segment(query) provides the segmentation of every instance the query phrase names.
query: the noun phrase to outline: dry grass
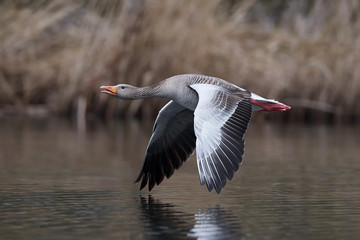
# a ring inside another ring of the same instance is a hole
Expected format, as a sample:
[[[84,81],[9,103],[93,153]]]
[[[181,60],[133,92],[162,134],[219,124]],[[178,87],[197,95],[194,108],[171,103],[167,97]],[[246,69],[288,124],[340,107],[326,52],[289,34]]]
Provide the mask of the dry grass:
[[[287,116],[291,119],[301,119],[327,112],[335,116],[360,117],[360,108],[356,101],[360,96],[360,2],[356,0],[332,1],[307,1],[315,4],[304,4],[305,1],[286,1],[287,5],[280,10],[276,8],[277,1],[242,1],[229,9],[220,0],[188,1],[130,1],[79,1],[35,1],[31,5],[20,1],[4,1],[0,6],[0,107],[3,113],[8,109],[28,109],[31,105],[52,113],[70,114],[77,111],[109,116],[129,114],[154,115],[163,102],[157,100],[124,102],[112,99],[99,93],[99,85],[125,82],[137,85],[147,85],[172,75],[183,73],[202,73],[223,78],[264,96],[281,100],[295,107]]]

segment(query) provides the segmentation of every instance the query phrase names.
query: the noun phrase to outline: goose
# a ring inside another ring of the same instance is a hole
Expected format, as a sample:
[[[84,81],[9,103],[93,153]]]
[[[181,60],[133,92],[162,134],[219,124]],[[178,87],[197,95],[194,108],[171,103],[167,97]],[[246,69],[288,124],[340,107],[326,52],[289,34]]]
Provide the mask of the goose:
[[[173,76],[153,85],[145,87],[137,87],[126,84],[119,84],[115,86],[100,86],[101,92],[122,99],[140,99],[153,97],[166,98],[170,100],[159,112],[153,127],[152,135],[147,146],[144,163],[135,183],[141,182],[140,191],[147,185],[150,192],[155,185],[159,185],[163,181],[164,177],[168,178],[187,161],[196,148],[196,157],[201,186],[206,184],[209,193],[214,189],[219,194],[226,184],[227,179],[230,181],[238,170],[244,156],[244,137],[253,111],[284,111],[290,109],[291,107],[277,101],[264,98],[219,78],[195,74],[184,74]]]

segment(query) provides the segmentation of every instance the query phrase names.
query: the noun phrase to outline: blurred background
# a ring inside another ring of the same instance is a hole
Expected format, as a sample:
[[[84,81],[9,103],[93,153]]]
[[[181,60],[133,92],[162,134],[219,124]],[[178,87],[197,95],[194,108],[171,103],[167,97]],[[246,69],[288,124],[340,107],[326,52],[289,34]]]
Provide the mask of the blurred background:
[[[257,239],[360,239],[360,147],[360,4],[358,0],[117,0],[0,0],[0,239]],[[124,101],[100,93],[99,86],[127,83],[139,86],[150,85],[171,76],[185,73],[197,73],[219,77],[267,98],[275,99],[291,106],[291,110],[281,113],[255,112],[245,137],[246,147],[243,165],[219,195],[200,185],[195,154],[176,173],[149,192],[133,183],[141,168],[155,117],[167,100],[161,99]]]
[[[360,107],[357,101],[360,96],[360,2],[356,0],[328,1],[318,0],[221,0],[199,1],[93,0],[59,1],[1,0],[0,8],[0,116],[18,113],[29,115],[59,115],[80,117],[97,116],[109,118],[116,116],[155,116],[163,104],[162,100],[117,101],[99,93],[99,86],[122,83],[144,86],[160,81],[173,75],[185,73],[197,73],[219,77],[266,97],[276,99],[294,107],[290,112],[276,116],[289,121],[317,121],[354,123],[359,121]]]

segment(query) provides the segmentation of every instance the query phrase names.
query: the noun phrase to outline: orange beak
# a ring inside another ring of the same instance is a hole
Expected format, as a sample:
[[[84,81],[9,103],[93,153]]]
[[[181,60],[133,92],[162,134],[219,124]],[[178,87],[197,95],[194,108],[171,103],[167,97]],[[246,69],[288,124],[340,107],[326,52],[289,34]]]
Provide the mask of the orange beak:
[[[101,86],[100,88],[102,93],[108,94],[109,95],[116,96],[116,92],[117,86]]]

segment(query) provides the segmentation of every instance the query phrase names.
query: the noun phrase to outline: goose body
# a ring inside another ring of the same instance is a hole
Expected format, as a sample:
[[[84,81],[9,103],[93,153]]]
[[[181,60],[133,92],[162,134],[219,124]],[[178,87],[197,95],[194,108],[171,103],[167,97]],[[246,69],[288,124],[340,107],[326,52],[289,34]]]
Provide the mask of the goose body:
[[[284,111],[291,108],[277,101],[264,98],[219,78],[193,74],[185,74],[171,77],[151,86],[140,88],[125,84],[121,84],[114,86],[101,86],[101,92],[123,99],[136,99],[152,97],[167,98],[171,101],[161,109],[156,119],[151,137],[146,151],[145,160],[141,171],[135,182],[141,181],[140,190],[148,184],[149,192],[156,185],[161,183],[165,176],[169,178],[190,156],[196,148],[197,162],[201,185],[205,184],[210,192],[214,188],[218,194],[225,185],[227,179],[231,180],[241,164],[244,151],[244,136],[253,111]]]

